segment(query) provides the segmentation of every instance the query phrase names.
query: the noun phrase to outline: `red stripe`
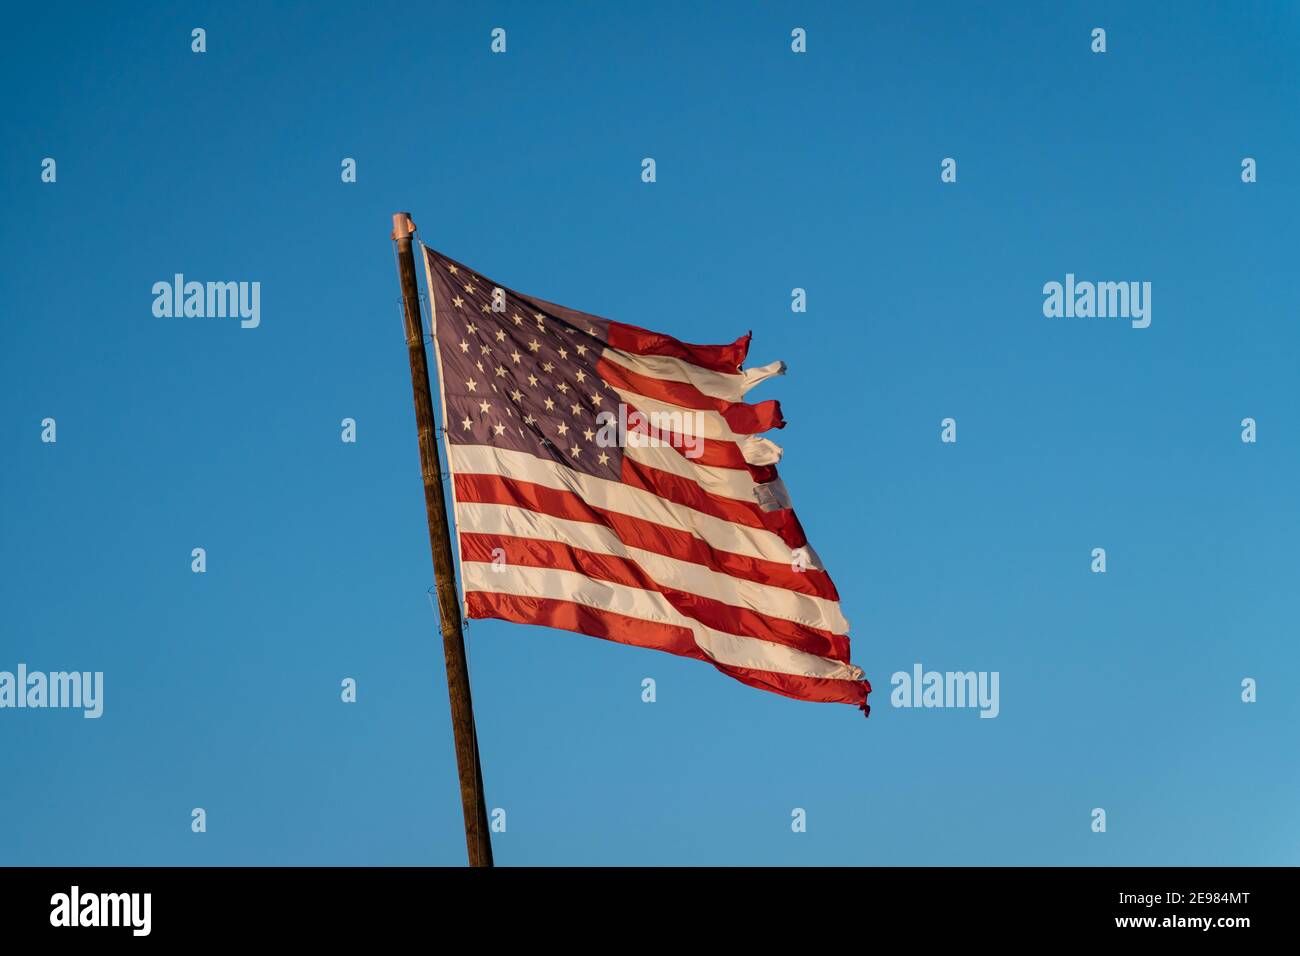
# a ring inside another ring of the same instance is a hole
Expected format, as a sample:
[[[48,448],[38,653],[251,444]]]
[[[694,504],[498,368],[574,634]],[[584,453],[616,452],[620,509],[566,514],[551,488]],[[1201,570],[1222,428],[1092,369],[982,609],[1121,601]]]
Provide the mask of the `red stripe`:
[[[706,659],[688,628],[630,617],[572,602],[484,591],[466,591],[467,615],[471,618],[493,618],[520,623],[546,626],[572,631],[621,643],[653,649],[697,659]]]
[[[718,664],[707,657],[696,644],[689,629],[626,616],[566,601],[470,590],[466,595],[468,616],[472,618],[494,618],[524,624],[537,624],[584,634],[621,643],[661,650],[681,656],[710,662],[720,671],[745,684],[804,701],[849,703],[865,708],[871,688],[869,682],[798,676]]]
[[[669,336],[622,323],[610,321],[608,327],[608,344],[614,348],[635,354],[668,356],[681,359],[702,368],[732,374],[737,373],[747,354],[750,340],[750,332],[728,345],[695,345],[681,342]]]
[[[733,402],[707,395],[689,383],[656,378],[633,371],[602,356],[597,365],[598,374],[616,388],[691,410],[714,411],[722,415],[731,430],[738,434],[752,434],[785,426],[779,403],[772,399],[755,404]]]
[[[632,459],[629,455],[623,457],[621,481],[630,487],[648,491],[664,499],[726,521],[761,530],[767,530],[757,503],[718,495],[706,491],[695,481]]]
[[[624,484],[650,492],[664,499],[725,521],[775,533],[791,550],[803,547],[807,541],[800,526],[791,509],[780,509],[765,511],[755,502],[751,503],[708,492],[693,480],[638,462],[625,455],[622,462],[620,478]]]
[[[711,661],[718,670],[750,686],[804,701],[853,704],[869,715],[869,709],[867,701],[872,688],[867,680],[855,681],[792,675],[731,666]]]
[[[704,438],[697,447],[701,450],[699,456],[691,460],[702,465],[744,470],[750,467],[744,458],[739,446],[735,442],[715,439]],[[671,432],[663,431],[660,438],[669,442],[683,454],[687,443],[684,436]],[[629,404],[628,409],[629,416],[634,409]]]
[[[667,527],[651,521],[592,506],[576,493],[549,488],[539,484],[487,474],[458,474],[454,475],[456,501],[510,505],[565,519],[588,522],[608,528],[626,545],[701,565],[739,578],[836,601],[840,598],[828,575],[822,570],[795,571],[790,565],[716,549],[689,532]]]
[[[491,563],[500,558],[497,549],[504,553],[504,561],[508,566],[546,568],[575,572],[594,579],[659,593],[680,613],[714,630],[763,640],[845,663],[849,663],[849,638],[824,629],[803,624],[660,584],[632,559],[594,552],[561,542],[519,536],[461,532],[462,560]]]

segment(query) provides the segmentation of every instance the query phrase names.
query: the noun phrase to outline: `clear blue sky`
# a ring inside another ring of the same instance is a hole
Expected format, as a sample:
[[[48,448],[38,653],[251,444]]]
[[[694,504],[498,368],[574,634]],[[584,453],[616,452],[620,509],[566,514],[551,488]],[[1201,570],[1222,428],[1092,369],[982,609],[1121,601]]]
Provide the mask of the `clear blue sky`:
[[[526,293],[691,340],[722,343],[753,329],[752,363],[786,359],[791,372],[754,393],[784,403],[783,476],[853,622],[854,656],[876,686],[870,720],[850,707],[799,703],[745,687],[698,663],[545,629],[476,621],[467,632],[489,804],[508,811],[499,864],[1292,864],[1300,859],[1297,674],[1299,437],[1295,282],[1300,7],[1274,3],[742,4],[321,4],[31,5],[9,11],[1,36],[4,329],[0,360],[0,669],[105,671],[105,714],[0,710],[0,864],[461,864],[464,852],[418,464],[388,217],[409,208],[427,242]],[[889,707],[889,676],[918,662],[931,669],[1000,671],[1001,715]],[[193,279],[261,282],[261,324],[153,317],[151,286],[180,272]],[[1044,318],[1042,288],[1065,277],[1152,282],[1153,323]],[[958,444],[939,443],[940,419],[957,418]],[[489,53],[489,30],[507,29],[508,53]],[[1092,548],[1108,549],[1108,573],[1089,573]],[[207,809],[208,833],[190,833],[190,808]],[[958,183],[939,182],[942,158],[958,159]],[[790,52],[791,28],[808,30],[808,54]],[[339,683],[357,678],[359,703],[340,703]],[[339,441],[341,418],[358,420],[358,443]],[[191,28],[207,29],[207,54],[190,53]],[[794,286],[808,289],[808,313],[790,313]],[[190,573],[193,547],[207,548],[208,573]],[[1108,833],[1090,832],[1091,808],[1107,809]],[[58,444],[40,443],[44,417],[57,418]],[[1245,676],[1258,679],[1259,703],[1240,702]],[[1258,444],[1239,441],[1245,416],[1258,420]],[[1244,156],[1258,160],[1259,182],[1240,182]],[[358,183],[340,182],[342,158],[357,159]],[[1095,26],[1107,29],[1108,53],[1089,52]],[[791,833],[793,807],[808,811],[808,833]],[[640,182],[644,156],[657,159],[657,183]],[[657,679],[658,703],[640,702],[645,676]],[[39,181],[45,156],[57,159],[57,183]]]

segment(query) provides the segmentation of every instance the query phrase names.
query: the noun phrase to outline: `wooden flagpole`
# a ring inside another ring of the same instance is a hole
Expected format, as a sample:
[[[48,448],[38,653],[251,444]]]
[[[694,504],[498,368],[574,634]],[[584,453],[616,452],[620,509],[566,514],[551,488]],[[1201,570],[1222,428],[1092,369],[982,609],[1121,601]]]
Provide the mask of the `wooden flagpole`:
[[[459,604],[437,442],[412,243],[415,226],[407,212],[394,213],[392,239],[397,242],[398,272],[402,294],[405,332],[410,363],[420,459],[443,642],[453,732],[466,835],[469,864],[476,867],[491,867],[493,860],[477,746]]]

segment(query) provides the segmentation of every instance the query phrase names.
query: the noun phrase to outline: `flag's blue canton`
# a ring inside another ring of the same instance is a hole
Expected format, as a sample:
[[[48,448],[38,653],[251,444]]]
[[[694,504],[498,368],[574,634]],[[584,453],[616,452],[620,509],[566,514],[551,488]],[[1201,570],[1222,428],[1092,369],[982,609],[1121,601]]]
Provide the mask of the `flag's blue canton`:
[[[623,456],[620,448],[599,446],[597,415],[604,410],[617,414],[619,397],[599,375],[596,368],[608,337],[606,320],[517,294],[430,250],[428,256],[441,361],[441,383],[445,398],[448,436],[451,443],[490,445],[549,458],[589,474],[618,480]]]

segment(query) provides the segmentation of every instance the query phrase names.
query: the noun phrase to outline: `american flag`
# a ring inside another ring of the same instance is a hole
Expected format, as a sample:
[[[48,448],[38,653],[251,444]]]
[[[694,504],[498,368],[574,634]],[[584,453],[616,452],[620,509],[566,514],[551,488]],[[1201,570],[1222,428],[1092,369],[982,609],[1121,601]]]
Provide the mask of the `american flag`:
[[[424,245],[466,615],[562,629],[702,660],[746,684],[802,700],[858,704],[867,714],[870,684],[850,661],[849,627],[835,587],[804,535],[775,467],[782,450],[759,433],[785,425],[777,402],[745,403],[748,389],[785,369],[782,363],[744,370],[749,334],[728,345],[690,345],[663,334],[596,317],[513,291]]]

